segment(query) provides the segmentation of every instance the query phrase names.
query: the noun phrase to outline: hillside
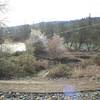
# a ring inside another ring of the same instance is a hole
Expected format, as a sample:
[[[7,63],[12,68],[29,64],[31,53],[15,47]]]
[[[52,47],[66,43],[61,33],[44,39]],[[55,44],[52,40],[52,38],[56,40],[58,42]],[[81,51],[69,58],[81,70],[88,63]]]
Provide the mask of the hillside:
[[[2,40],[2,37],[6,37],[6,38],[10,37],[11,38],[15,41],[24,41],[29,37],[31,30],[31,28],[41,30],[42,34],[43,32],[46,33],[47,36],[51,36],[55,33],[60,34],[62,37],[64,33],[65,34],[67,34],[69,31],[71,34],[71,31],[76,30],[78,30],[79,31],[81,27],[86,26],[87,26],[91,23],[93,25],[97,24],[98,27],[100,22],[100,17],[88,17],[86,18],[76,20],[68,21],[58,21],[46,22],[42,22],[30,25],[26,24],[26,25],[15,26],[11,27],[3,28],[0,29],[0,40]],[[64,36],[67,36],[65,35]]]
[[[90,22],[89,22],[90,20],[92,24],[99,24],[100,22],[100,17],[88,17],[86,18],[78,19],[78,20],[64,21],[58,21],[46,22],[42,22],[35,24],[32,25],[32,27],[38,29],[42,29],[40,30],[44,32],[48,32],[53,33],[51,32],[56,33],[57,33],[66,31],[75,29],[80,27],[80,23],[84,23],[84,26],[88,25]]]
[[[26,25],[15,26],[11,27],[1,28],[0,31],[0,40],[5,39],[10,39],[14,41],[15,41],[19,42],[17,41],[21,42],[24,41],[29,38],[31,30],[31,26],[26,24]]]

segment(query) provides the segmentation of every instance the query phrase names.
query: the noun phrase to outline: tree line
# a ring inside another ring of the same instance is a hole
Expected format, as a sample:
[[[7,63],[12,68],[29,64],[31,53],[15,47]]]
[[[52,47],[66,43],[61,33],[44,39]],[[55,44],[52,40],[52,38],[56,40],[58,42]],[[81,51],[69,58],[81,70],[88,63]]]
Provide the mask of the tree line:
[[[44,34],[49,38],[53,36],[54,36],[54,34],[60,35],[59,36],[64,38],[65,45],[70,48],[73,48],[75,50],[88,50],[86,51],[95,50],[99,50],[100,48],[100,39],[99,41],[100,33],[100,18],[98,17],[94,17],[93,19],[90,15],[89,17],[78,20],[70,21],[69,22],[65,21],[51,22],[43,22],[32,26],[35,27],[33,28],[40,29],[42,33],[46,33]]]

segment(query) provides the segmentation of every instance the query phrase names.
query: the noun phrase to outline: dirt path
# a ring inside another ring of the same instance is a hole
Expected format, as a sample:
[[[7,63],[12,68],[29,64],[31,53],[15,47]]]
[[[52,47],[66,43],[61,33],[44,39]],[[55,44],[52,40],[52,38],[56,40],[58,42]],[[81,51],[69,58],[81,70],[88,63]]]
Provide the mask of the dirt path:
[[[7,91],[22,92],[63,92],[64,88],[64,87],[68,86],[66,87],[70,87],[70,86],[74,88],[76,91],[89,90],[94,90],[99,89],[100,91],[100,82],[96,82],[95,80],[90,81],[86,80],[73,80],[69,79],[71,80],[19,80],[21,81],[17,80],[5,81],[0,81],[0,91]]]

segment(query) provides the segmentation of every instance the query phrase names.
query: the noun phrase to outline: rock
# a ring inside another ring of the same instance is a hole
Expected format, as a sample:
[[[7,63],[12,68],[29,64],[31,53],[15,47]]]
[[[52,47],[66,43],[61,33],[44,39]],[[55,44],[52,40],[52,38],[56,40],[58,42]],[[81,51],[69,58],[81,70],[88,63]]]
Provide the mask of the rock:
[[[57,96],[52,96],[52,100],[57,100]]]
[[[40,100],[40,97],[36,97],[36,100]]]
[[[0,95],[0,100],[4,100],[4,95],[2,95],[1,97]]]
[[[46,94],[47,93],[42,94],[38,93],[40,94],[35,93],[37,94],[33,93],[22,93],[16,92],[18,93],[14,92],[0,92],[0,100],[100,100],[100,91],[98,90],[96,91],[91,91],[87,92],[87,91],[82,92],[78,92],[76,93],[72,96],[66,96],[62,93],[52,93],[48,94],[50,93]]]
[[[52,100],[51,96],[50,96],[46,99],[48,100]]]

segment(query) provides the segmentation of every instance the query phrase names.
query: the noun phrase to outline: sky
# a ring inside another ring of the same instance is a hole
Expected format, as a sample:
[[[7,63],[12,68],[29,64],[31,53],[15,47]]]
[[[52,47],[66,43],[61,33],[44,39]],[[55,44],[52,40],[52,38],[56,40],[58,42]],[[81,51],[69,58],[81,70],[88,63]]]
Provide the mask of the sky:
[[[9,0],[8,5],[8,9],[7,13],[8,12],[6,16],[7,16],[7,20],[6,24],[9,26],[12,26],[24,24],[31,24],[40,22],[55,21],[67,21],[71,20],[84,18],[89,16],[89,13],[91,13],[91,16],[94,17],[99,17],[100,15],[100,0]]]

